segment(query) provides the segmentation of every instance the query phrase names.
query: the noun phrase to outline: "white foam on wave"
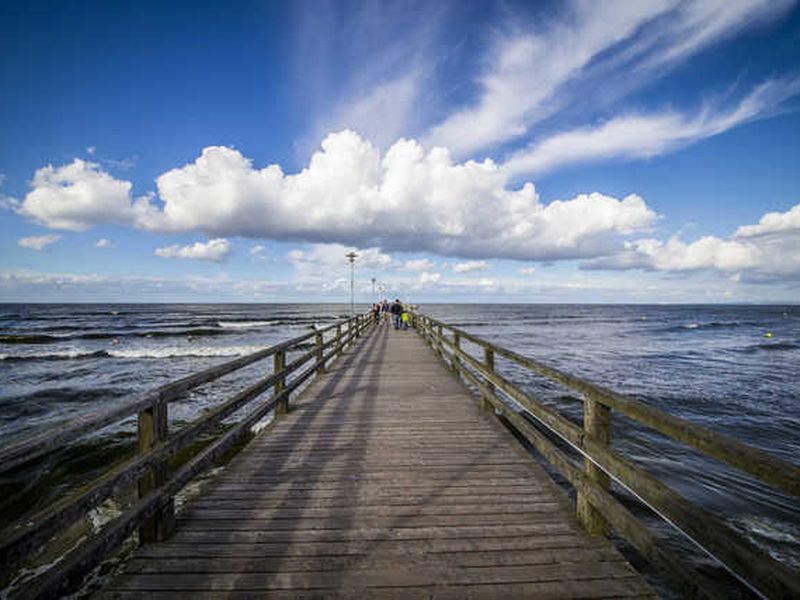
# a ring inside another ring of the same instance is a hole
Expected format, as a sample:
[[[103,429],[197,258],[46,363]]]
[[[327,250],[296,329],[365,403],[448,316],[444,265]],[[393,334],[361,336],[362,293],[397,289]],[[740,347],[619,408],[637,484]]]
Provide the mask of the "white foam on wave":
[[[106,350],[109,355],[116,358],[126,358],[130,359],[141,358],[201,357],[228,356],[234,356],[250,354],[262,349],[262,346],[248,346],[172,346],[141,348],[117,348]]]
[[[222,357],[246,355],[261,350],[263,346],[246,345],[242,346],[175,346],[120,348],[111,348],[99,350],[79,349],[53,350],[45,352],[32,352],[16,354],[0,354],[0,360],[26,360],[37,359],[42,360],[75,359],[95,357],[99,358],[108,357],[126,359],[165,358],[186,357]]]
[[[272,325],[278,323],[278,321],[272,320],[268,320],[264,321],[218,321],[219,326],[223,328],[240,329],[246,329],[263,327]]]
[[[104,351],[81,349],[67,349],[63,350],[52,350],[37,352],[29,352],[17,354],[0,354],[0,360],[42,359],[74,359],[102,355]]]

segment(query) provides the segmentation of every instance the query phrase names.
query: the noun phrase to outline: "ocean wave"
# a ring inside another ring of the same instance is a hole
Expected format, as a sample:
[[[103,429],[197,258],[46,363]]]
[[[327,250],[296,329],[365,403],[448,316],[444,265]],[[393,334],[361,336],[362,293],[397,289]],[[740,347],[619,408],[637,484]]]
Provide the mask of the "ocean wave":
[[[8,335],[0,335],[0,343],[7,344],[44,344],[57,342],[67,338],[59,336],[55,336],[44,334],[12,334]]]
[[[108,352],[101,350],[95,351],[79,349],[69,349],[71,350],[53,351],[37,353],[13,354],[0,354],[0,360],[5,361],[49,360],[69,360],[91,358],[100,358],[109,356]]]
[[[233,321],[221,320],[217,322],[220,328],[242,329],[257,328],[269,326],[279,323],[277,320],[265,320],[261,321],[257,320],[239,321]]]
[[[0,354],[0,361],[56,360],[72,360],[94,358],[142,359],[155,358],[200,357],[224,357],[244,355],[261,350],[264,346],[246,346],[175,346],[143,348],[116,348],[105,350],[74,349],[36,353],[12,354]]]
[[[199,327],[188,329],[164,330],[108,331],[86,332],[64,335],[32,334],[20,334],[0,335],[0,343],[12,345],[49,344],[60,343],[72,340],[99,340],[123,338],[155,338],[178,337],[199,337],[225,335],[235,333],[219,327]]]
[[[751,325],[755,325],[755,323],[740,321],[711,321],[706,323],[698,322],[693,322],[665,327],[660,331],[669,332],[682,332],[698,330],[719,329],[735,328],[738,327]]]
[[[792,342],[766,342],[764,343],[755,344],[743,349],[747,352],[770,351],[795,350],[800,349],[800,343]]]
[[[130,359],[145,358],[199,357],[221,357],[245,355],[261,350],[264,346],[246,345],[244,346],[184,346],[149,348],[111,349],[107,351],[110,356],[116,358],[126,358]]]

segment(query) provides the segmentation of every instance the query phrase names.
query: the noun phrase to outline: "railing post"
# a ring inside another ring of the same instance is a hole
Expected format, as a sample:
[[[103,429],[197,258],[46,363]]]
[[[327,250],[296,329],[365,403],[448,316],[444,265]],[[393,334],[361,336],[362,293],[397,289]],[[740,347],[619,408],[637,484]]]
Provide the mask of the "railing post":
[[[149,408],[138,413],[138,424],[139,454],[145,454],[165,440],[168,434],[168,424],[167,403],[162,401],[156,403]],[[175,526],[174,507],[174,501],[171,497],[156,513],[142,524],[139,529],[139,540],[140,544],[163,541],[170,535]],[[168,470],[167,463],[163,462],[152,466],[149,470],[138,482],[138,492],[140,499],[167,482]]]
[[[494,350],[488,346],[484,346],[484,360],[485,366],[488,372],[493,374],[495,370],[495,361]],[[481,403],[481,408],[486,411],[493,411],[494,406],[487,395],[483,395]],[[487,387],[493,393],[495,389],[494,385],[490,380],[485,381]]]
[[[596,400],[587,393],[584,398],[584,417],[583,428],[584,436],[591,438],[596,442],[608,446],[610,441],[610,409]],[[591,504],[587,496],[578,489],[577,496],[577,516],[583,527],[590,535],[607,535],[609,530],[609,524],[599,511]],[[587,479],[606,490],[610,490],[610,477],[587,457],[584,457],[584,474]]]
[[[342,332],[341,325],[337,323],[336,328],[335,339],[336,355],[340,357],[342,353],[342,349],[341,342]]]
[[[457,354],[460,349],[460,343],[461,337],[459,333],[453,331],[453,355],[451,365],[455,373],[458,374],[460,373],[461,365],[461,360]]]
[[[325,370],[325,365],[323,361],[323,335],[321,332],[317,332],[315,337],[316,347],[316,360],[318,368],[317,371],[317,376],[324,374]]]
[[[286,355],[285,350],[278,350],[273,357],[273,373],[276,374],[280,373],[285,369],[286,359]],[[288,413],[288,397],[278,401],[275,410],[276,416],[284,415]],[[276,396],[282,393],[285,388],[285,375],[278,378],[274,385],[274,395]]]

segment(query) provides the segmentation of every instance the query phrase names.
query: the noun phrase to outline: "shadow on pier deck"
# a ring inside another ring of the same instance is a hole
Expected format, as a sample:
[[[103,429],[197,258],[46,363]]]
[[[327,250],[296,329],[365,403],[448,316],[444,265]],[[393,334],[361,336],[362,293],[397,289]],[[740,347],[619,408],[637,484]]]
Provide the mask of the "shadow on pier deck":
[[[584,534],[565,495],[497,420],[482,410],[477,399],[413,331],[396,331],[383,324],[331,366],[292,405],[292,410],[256,438],[229,465],[209,489],[178,517],[176,530],[167,542],[142,546],[127,563],[124,573],[99,594],[105,598],[288,598],[337,597],[508,598],[652,596],[651,590],[604,537]]]

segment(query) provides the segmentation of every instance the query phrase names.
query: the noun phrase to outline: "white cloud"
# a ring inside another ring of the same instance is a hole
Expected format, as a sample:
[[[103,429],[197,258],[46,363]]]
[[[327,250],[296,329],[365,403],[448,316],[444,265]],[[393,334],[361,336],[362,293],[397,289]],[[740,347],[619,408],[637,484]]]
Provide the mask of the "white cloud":
[[[345,11],[334,3],[320,2],[296,5],[293,9],[296,19],[292,53],[295,80],[301,86],[294,95],[302,110],[308,115],[311,128],[296,146],[303,161],[315,150],[320,139],[332,131],[351,129],[368,138],[383,150],[402,136],[407,136],[417,131],[421,114],[432,104],[430,85],[442,54],[443,29],[450,23],[455,5],[449,2],[427,2],[411,0],[402,3],[382,2],[360,2],[349,5]]]
[[[489,267],[486,261],[466,261],[453,264],[452,270],[456,273],[463,273],[475,270],[483,270]]]
[[[332,116],[325,120],[325,125],[317,130],[319,135],[346,128],[353,129],[383,148],[388,146],[407,132],[412,112],[420,92],[421,77],[419,72],[411,71],[388,81],[377,84],[372,88],[357,94],[345,104]]]
[[[113,247],[113,243],[110,240],[103,238],[100,239],[99,238],[95,244],[95,247],[100,248],[109,248]]]
[[[261,245],[253,245],[249,250],[249,254],[252,260],[264,263],[268,262],[268,258],[265,246]]]
[[[625,243],[625,250],[619,253],[589,261],[583,267],[593,269],[639,269],[676,272],[709,271],[739,275],[746,280],[759,281],[800,278],[800,229],[796,221],[800,208],[799,204],[784,213],[770,213],[762,218],[759,224],[739,227],[732,238],[724,239],[714,236],[705,236],[689,244],[674,237],[665,242],[655,239],[641,239]]]
[[[518,272],[523,275],[531,275],[537,271],[536,267],[523,267],[518,269]]]
[[[617,117],[597,127],[582,128],[557,134],[512,155],[503,166],[512,174],[540,174],[564,165],[621,157],[630,158],[647,158],[688,145],[698,140],[717,135],[744,123],[766,116],[788,98],[800,92],[800,78],[767,81],[758,86],[734,107],[721,112],[708,106],[693,116],[670,112],[646,115],[632,115]]]
[[[800,203],[783,213],[777,212],[773,212],[765,214],[756,225],[748,225],[737,228],[735,235],[742,238],[768,235],[772,234],[781,233],[800,235]]]
[[[545,30],[516,25],[512,32],[497,38],[484,71],[477,82],[479,93],[474,103],[450,115],[427,134],[426,144],[447,146],[456,156],[467,156],[519,138],[529,132],[531,126],[563,109],[587,113],[587,95],[591,95],[591,107],[596,110],[605,103],[625,96],[710,45],[741,30],[780,17],[794,4],[795,0],[668,0],[644,2],[614,1],[568,3],[563,15],[552,18]]]
[[[476,104],[450,115],[445,121],[431,130],[427,143],[449,147],[456,155],[466,155],[525,134],[531,124],[548,116],[557,108],[552,97],[598,54],[631,35],[644,23],[674,6],[675,2],[667,0],[650,2],[606,2],[576,3],[567,22],[551,25],[549,30],[514,34],[500,38],[493,49],[489,65],[478,82],[482,92]]]
[[[405,261],[402,266],[402,269],[408,271],[419,271],[430,270],[436,268],[436,264],[428,258],[424,258],[422,259],[416,259]]]
[[[35,236],[20,238],[18,241],[18,245],[22,247],[38,251],[40,251],[59,240],[62,237],[58,235],[44,235],[42,236]]]
[[[659,29],[646,42],[635,49],[641,52],[649,51],[649,55],[642,63],[641,68],[654,69],[686,58],[701,49],[744,28],[769,21],[783,14],[795,4],[795,0],[695,0],[678,4],[675,11],[666,19],[658,24]]]
[[[94,156],[96,153],[96,147],[94,146],[89,146],[86,148],[86,152],[91,156]]]
[[[392,257],[375,247],[362,249],[335,244],[311,244],[307,250],[294,249],[288,253],[288,258],[297,266],[304,264],[311,265],[316,268],[320,268],[322,272],[328,273],[332,270],[349,268],[349,263],[345,256],[351,252],[356,252],[355,269],[385,269],[391,266],[393,262]]]
[[[418,280],[417,280],[419,284],[427,284],[438,283],[442,278],[441,274],[437,272],[431,273],[426,271],[419,274]]]
[[[231,251],[231,245],[229,241],[221,238],[217,238],[208,241],[207,243],[197,242],[191,245],[183,246],[175,245],[167,247],[157,248],[154,253],[159,257],[170,258],[193,259],[220,262],[226,259]]]
[[[139,206],[139,225],[158,231],[198,231],[217,236],[246,236],[384,247],[388,250],[430,251],[444,255],[490,258],[552,259],[591,256],[609,247],[613,236],[648,228],[657,216],[638,196],[629,196],[621,200],[595,193],[542,205],[531,183],[515,190],[506,188],[507,174],[491,160],[454,164],[446,150],[437,147],[427,152],[414,140],[399,140],[383,156],[375,146],[351,131],[329,135],[322,143],[322,150],[312,156],[309,166],[296,175],[284,175],[278,164],[255,170],[250,161],[233,148],[207,147],[195,162],[161,175],[156,181],[164,210]]]
[[[36,170],[32,183],[33,188],[15,208],[18,212],[47,227],[79,231],[87,229],[92,226],[107,223],[132,223],[142,211],[147,210],[147,199],[142,199],[135,203],[131,202],[130,192],[132,187],[131,182],[118,180],[102,170],[98,164],[75,159],[72,163],[56,168],[51,165]]]

